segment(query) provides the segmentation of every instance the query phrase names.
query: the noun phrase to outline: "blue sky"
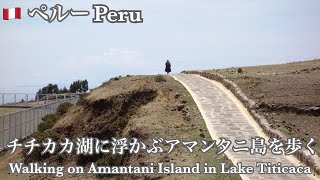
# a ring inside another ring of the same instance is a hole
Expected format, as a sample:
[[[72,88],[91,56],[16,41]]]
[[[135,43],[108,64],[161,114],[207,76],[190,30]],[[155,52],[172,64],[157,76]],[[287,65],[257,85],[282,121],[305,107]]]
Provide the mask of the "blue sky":
[[[22,20],[0,21],[0,92],[34,92],[39,88],[49,83],[57,83],[60,87],[67,86],[73,81],[79,79],[88,79],[90,88],[96,87],[113,76],[131,74],[157,74],[164,73],[164,60],[169,59],[172,63],[173,72],[179,72],[183,70],[223,68],[225,67],[280,63],[319,58],[320,36],[320,1],[314,0],[284,0],[280,1],[272,0],[264,1],[250,0],[234,1],[228,0],[224,1],[206,0],[199,1],[183,0],[159,0],[155,1],[141,0],[137,1],[127,0],[110,0],[106,1],[96,0],[65,0],[55,1],[18,0],[14,1],[0,1],[0,8],[22,7]],[[142,10],[144,24],[93,24],[91,20],[93,16],[92,4],[105,4],[116,10],[129,9]],[[27,10],[38,7],[45,2],[49,8],[59,3],[66,9],[90,10],[91,15],[87,17],[69,17],[61,23],[55,22],[49,24],[39,17],[31,18],[27,16]]]

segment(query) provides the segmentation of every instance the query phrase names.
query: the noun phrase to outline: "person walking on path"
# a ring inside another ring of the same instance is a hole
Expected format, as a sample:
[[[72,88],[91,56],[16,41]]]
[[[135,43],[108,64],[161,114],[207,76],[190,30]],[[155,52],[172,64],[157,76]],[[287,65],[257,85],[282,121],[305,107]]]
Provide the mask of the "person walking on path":
[[[167,60],[165,64],[165,73],[166,71],[168,75],[171,71],[171,64],[169,60]]]

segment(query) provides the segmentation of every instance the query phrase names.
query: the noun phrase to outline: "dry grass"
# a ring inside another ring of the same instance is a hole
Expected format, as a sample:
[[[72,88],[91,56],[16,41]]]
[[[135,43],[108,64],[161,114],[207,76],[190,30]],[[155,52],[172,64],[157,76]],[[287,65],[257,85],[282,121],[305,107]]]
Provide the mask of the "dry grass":
[[[83,103],[73,107],[67,112],[63,118],[59,120],[55,126],[49,130],[58,132],[59,136],[72,138],[92,133],[93,130],[97,132],[101,131],[105,128],[113,127],[115,123],[109,120],[115,114],[117,114],[117,107],[110,107],[109,104],[98,104],[102,102],[113,102],[120,105],[133,92],[142,91],[148,89],[156,91],[156,97],[148,102],[135,106],[130,107],[129,111],[120,118],[115,118],[117,122],[123,118],[126,122],[120,124],[116,133],[116,137],[136,137],[147,145],[152,145],[152,139],[164,138],[165,139],[178,139],[182,141],[190,141],[195,140],[199,142],[204,139],[208,141],[212,139],[209,134],[204,121],[198,109],[191,96],[181,84],[169,76],[164,76],[166,82],[155,82],[155,76],[134,76],[121,78],[117,80],[112,80],[95,89],[85,98]],[[161,162],[167,163],[172,162],[182,165],[192,166],[197,162],[206,163],[211,166],[215,166],[219,167],[220,163],[227,163],[229,167],[233,163],[223,154],[218,155],[216,147],[205,153],[200,150],[200,144],[194,148],[194,152],[191,153],[181,144],[176,146],[170,154],[165,153],[149,154],[145,151],[132,155],[125,159],[124,165],[140,165],[152,162],[156,163]],[[196,175],[192,174],[174,175],[160,175],[156,174],[149,176],[140,175],[134,176],[116,176],[106,178],[108,179],[121,179],[125,178],[134,179],[152,178],[171,179],[241,179],[239,175],[221,174],[204,174]],[[62,163],[66,166],[75,165],[78,157],[62,157]],[[176,110],[176,104],[184,102],[187,109],[190,115],[189,117],[181,111]],[[52,176],[41,175],[32,177],[31,179],[47,178]],[[96,176],[90,175],[79,176],[87,179],[97,178]],[[56,156],[52,156],[47,161],[55,163]],[[168,146],[163,146],[166,153]],[[65,179],[74,178],[66,175]],[[95,108],[101,109],[98,112]],[[108,137],[106,133],[104,137]]]
[[[177,139],[185,141],[196,140],[200,143],[200,139],[211,140],[211,139],[203,119],[196,105],[191,96],[182,85],[170,77],[166,76],[167,81],[160,85],[157,98],[152,102],[144,106],[133,116],[124,132],[126,135],[129,131],[136,130],[141,131],[146,134],[148,134],[147,140],[150,145],[152,138],[156,139],[161,137],[167,139]],[[184,146],[178,146],[169,154],[164,153],[160,154],[151,155],[144,154],[143,157],[137,158],[133,158],[129,163],[136,164],[141,161],[146,162],[162,162],[164,161],[177,163],[179,165],[183,165],[188,166],[192,165],[196,162],[205,163],[205,162],[212,166],[219,166],[221,162],[226,162],[232,165],[232,164],[225,155],[217,155],[216,149],[206,153],[202,153],[199,148],[196,148],[194,152],[190,153]],[[178,175],[162,176],[163,179],[210,179],[214,178],[221,179],[241,179],[238,175],[233,176],[231,175],[221,175],[217,174],[213,175],[206,175],[202,174],[198,175],[187,175]],[[190,121],[185,121],[180,111],[171,111],[171,109],[175,108],[175,104],[183,100],[187,102],[185,107],[188,107],[191,119]],[[174,96],[176,92],[180,93],[180,96],[177,100]],[[171,91],[166,88],[172,89]]]
[[[259,102],[263,101],[269,103],[293,105],[301,107],[310,106],[320,106],[320,60],[315,60],[311,61],[307,61],[286,64],[248,67],[241,67],[244,73],[239,75],[237,71],[238,68],[230,68],[218,70],[212,70],[208,72],[216,72],[224,75],[231,80],[238,84],[245,94]]]
[[[268,104],[283,105],[288,105],[293,107],[302,108],[314,106],[320,107],[320,60],[312,60],[285,64],[248,67],[241,67],[243,71],[243,75],[238,73],[238,68],[231,68],[208,71],[211,72],[216,72],[224,75],[229,79],[236,83],[248,97],[258,102],[267,102]],[[274,128],[278,129],[289,136],[298,137],[305,142],[309,141],[311,137],[315,138],[317,142],[320,142],[320,116],[304,115],[292,112],[277,112],[264,109],[259,109],[260,113],[263,114]],[[319,156],[320,144],[317,143],[315,148]]]
[[[287,63],[283,64],[265,65],[257,66],[253,66],[241,67],[244,72],[244,73],[253,74],[266,75],[285,74],[294,73],[292,72],[300,71],[304,69],[308,69],[312,68],[319,67],[320,63],[320,60],[312,60],[308,61],[303,61]],[[234,67],[230,68],[214,70],[212,71],[218,71],[222,74],[228,75],[233,74],[237,72],[238,67]]]
[[[4,115],[18,111],[24,110],[26,108],[8,108],[0,107],[0,116]]]
[[[5,115],[9,113],[13,113],[19,111],[21,111],[27,109],[26,107],[35,107],[39,106],[44,105],[48,102],[44,100],[41,101],[37,102],[38,101],[30,102],[25,102],[6,104],[8,106],[13,106],[11,107],[1,107],[0,105],[0,116]],[[48,103],[51,103],[57,101],[55,100],[49,100]]]
[[[106,82],[101,86],[97,88],[93,89],[93,90],[88,96],[86,99],[92,102],[98,100],[103,99],[107,99],[107,98],[118,94],[122,94],[130,92],[134,90],[150,87],[150,82],[154,81],[152,77],[148,76],[134,76],[130,77],[124,77],[120,78],[117,80],[111,80]]]

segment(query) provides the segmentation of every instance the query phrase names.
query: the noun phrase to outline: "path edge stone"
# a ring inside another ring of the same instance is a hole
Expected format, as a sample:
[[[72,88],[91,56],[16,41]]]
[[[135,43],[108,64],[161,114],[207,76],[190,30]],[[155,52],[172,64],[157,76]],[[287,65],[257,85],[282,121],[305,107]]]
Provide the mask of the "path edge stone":
[[[212,73],[201,71],[183,71],[180,73],[189,74],[196,74],[206,78],[209,79],[219,82],[234,94],[242,104],[246,107],[248,111],[252,116],[259,124],[265,133],[270,137],[274,137],[283,141],[288,138],[288,137],[278,130],[274,129],[271,128],[269,123],[265,118],[265,117],[259,114],[258,114],[257,110],[259,107],[257,103],[253,100],[248,98],[242,91],[237,84],[232,81],[228,79],[224,76],[220,74],[216,73]],[[316,154],[312,156],[308,150],[304,150],[302,151],[298,151],[294,154],[296,158],[308,166],[312,168],[314,172],[318,175],[320,175],[320,159]]]

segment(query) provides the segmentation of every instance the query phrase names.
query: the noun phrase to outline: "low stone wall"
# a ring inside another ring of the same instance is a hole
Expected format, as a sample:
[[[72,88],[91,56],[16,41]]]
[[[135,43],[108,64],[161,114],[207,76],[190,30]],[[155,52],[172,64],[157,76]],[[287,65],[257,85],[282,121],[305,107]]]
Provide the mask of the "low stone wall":
[[[312,116],[320,116],[320,107],[314,107],[316,106],[308,107],[296,107],[291,105],[275,104],[270,104],[266,102],[262,102],[258,104],[259,108],[263,108],[274,112],[291,112],[291,113],[307,115]]]
[[[255,101],[248,98],[235,83],[228,79],[224,76],[220,74],[215,73],[211,73],[200,71],[184,71],[181,73],[190,74],[197,74],[209,79],[217,81],[221,83],[228,89],[244,104],[248,111],[259,124],[266,134],[270,137],[272,137],[280,139],[283,141],[287,139],[287,137],[282,133],[278,130],[271,128],[269,122],[261,115],[257,113],[257,109],[259,108],[258,104]],[[316,155],[311,155],[309,151],[308,150],[304,150],[302,151],[298,151],[298,152],[294,154],[299,160],[312,168],[316,174],[320,175],[320,158]]]

